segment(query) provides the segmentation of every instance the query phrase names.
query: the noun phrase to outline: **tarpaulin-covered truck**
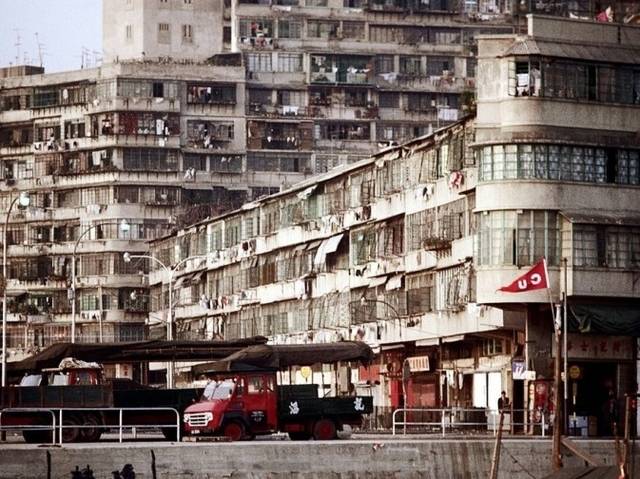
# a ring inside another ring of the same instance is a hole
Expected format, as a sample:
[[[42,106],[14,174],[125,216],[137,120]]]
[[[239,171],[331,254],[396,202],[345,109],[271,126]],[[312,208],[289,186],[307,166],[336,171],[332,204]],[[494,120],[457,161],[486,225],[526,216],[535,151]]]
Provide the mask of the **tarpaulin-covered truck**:
[[[9,363],[9,375],[20,383],[0,389],[1,426],[18,428],[27,442],[52,442],[52,424],[62,418],[62,442],[97,441],[105,430],[116,427],[120,424],[159,427],[168,440],[177,437],[178,426],[182,427],[182,411],[201,396],[202,389],[191,388],[177,389],[156,389],[125,379],[105,380],[100,362],[120,362],[178,360],[208,360],[225,357],[246,347],[266,342],[266,338],[257,337],[234,341],[148,341],[112,344],[57,344],[32,357],[16,363]]]
[[[355,361],[370,362],[374,354],[366,344],[357,342],[342,342],[340,343],[272,346],[264,345],[249,347],[221,361],[199,367],[199,371],[215,377],[206,387],[200,401],[186,408],[184,414],[185,434],[194,436],[201,435],[223,435],[232,440],[251,439],[258,435],[270,434],[279,431],[288,433],[291,439],[302,440],[313,438],[317,440],[329,440],[337,437],[337,432],[346,425],[357,426],[361,424],[363,415],[371,413],[373,408],[372,396],[319,397],[317,384],[290,385],[278,385],[277,380],[277,371],[294,365],[300,366],[341,361]]]

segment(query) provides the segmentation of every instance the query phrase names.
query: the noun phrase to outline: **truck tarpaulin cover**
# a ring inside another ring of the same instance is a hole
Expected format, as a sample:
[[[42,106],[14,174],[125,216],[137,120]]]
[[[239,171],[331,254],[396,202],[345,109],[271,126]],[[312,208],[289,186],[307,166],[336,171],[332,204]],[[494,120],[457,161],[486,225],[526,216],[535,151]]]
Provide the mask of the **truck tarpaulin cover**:
[[[181,360],[212,360],[225,358],[233,353],[252,345],[265,344],[268,338],[258,336],[250,338],[230,341],[158,341],[154,340],[124,343],[103,343],[99,344],[63,343],[53,345],[35,355],[18,362],[8,362],[8,369],[13,375],[48,368],[57,367],[62,359],[69,357],[82,360],[103,363],[110,363],[140,361],[159,361],[172,359]]]
[[[358,361],[368,364],[372,361],[374,354],[371,348],[363,342],[346,341],[342,342],[311,344],[287,345],[269,345],[265,344],[246,347],[221,360],[206,364],[195,365],[191,370],[196,374],[205,374],[211,372],[222,372],[249,368],[264,369],[282,369],[292,366],[308,366],[321,363],[334,363],[340,361]]]

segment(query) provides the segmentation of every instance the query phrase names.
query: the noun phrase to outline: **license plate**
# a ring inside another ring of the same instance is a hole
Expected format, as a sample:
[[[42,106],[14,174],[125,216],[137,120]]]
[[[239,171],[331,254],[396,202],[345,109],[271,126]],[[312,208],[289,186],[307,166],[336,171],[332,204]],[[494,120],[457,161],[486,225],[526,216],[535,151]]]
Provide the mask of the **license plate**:
[[[198,429],[193,429],[190,431],[192,432],[190,433],[195,435],[200,434],[200,430]]]

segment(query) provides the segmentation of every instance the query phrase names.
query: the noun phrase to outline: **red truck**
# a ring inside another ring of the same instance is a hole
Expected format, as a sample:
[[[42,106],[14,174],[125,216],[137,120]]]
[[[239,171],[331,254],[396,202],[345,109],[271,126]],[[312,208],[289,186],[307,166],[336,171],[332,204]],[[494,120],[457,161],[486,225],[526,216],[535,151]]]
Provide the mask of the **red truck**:
[[[280,431],[287,432],[290,438],[296,440],[306,440],[312,438],[319,440],[330,440],[337,437],[337,431],[342,430],[345,425],[360,426],[363,415],[371,413],[373,409],[372,397],[362,396],[352,396],[319,398],[317,384],[291,385],[277,385],[275,371],[257,371],[235,372],[217,376],[217,380],[208,383],[199,402],[186,408],[184,412],[184,431],[186,435],[219,435],[226,436],[231,440],[252,439],[257,435],[265,435]]]

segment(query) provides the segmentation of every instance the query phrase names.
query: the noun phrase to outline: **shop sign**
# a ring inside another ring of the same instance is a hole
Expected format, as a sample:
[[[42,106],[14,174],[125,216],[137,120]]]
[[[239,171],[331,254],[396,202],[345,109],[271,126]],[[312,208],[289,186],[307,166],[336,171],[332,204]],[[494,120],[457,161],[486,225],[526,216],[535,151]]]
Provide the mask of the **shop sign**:
[[[526,373],[525,360],[512,360],[512,380],[525,380]]]
[[[311,368],[307,366],[303,366],[300,370],[301,375],[304,379],[308,379],[311,375]]]
[[[406,359],[409,365],[411,372],[422,372],[430,370],[429,357],[427,356],[421,356],[417,357],[410,357]]]
[[[580,379],[581,377],[581,372],[580,367],[576,365],[572,365],[569,369],[569,377],[574,380]]]
[[[622,360],[629,360],[633,359],[633,345],[630,337],[622,336],[615,336],[593,335],[574,333],[569,333],[567,340],[567,347],[568,357],[572,359],[599,359]],[[555,348],[552,348],[552,357],[555,357]]]

